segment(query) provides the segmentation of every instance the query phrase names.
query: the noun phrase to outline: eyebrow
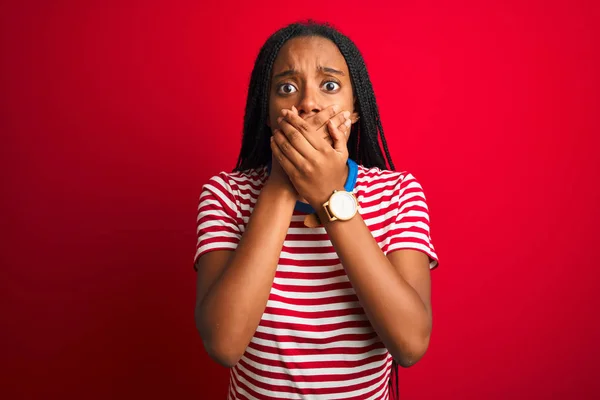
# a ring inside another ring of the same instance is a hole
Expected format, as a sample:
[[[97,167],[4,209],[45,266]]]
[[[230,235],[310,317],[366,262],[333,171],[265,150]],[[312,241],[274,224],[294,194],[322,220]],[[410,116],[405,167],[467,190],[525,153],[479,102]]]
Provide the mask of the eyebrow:
[[[319,72],[323,72],[342,76],[345,76],[344,72],[335,69],[330,67],[326,67],[320,66],[316,68]],[[278,79],[284,77],[292,76],[298,73],[297,72],[297,71],[293,69],[289,69],[284,71],[273,76],[273,79]]]
[[[273,79],[277,79],[283,77],[291,76],[296,74],[298,72],[293,69],[288,69],[278,74],[273,76]]]
[[[345,75],[344,72],[335,69],[330,67],[318,67],[318,69],[319,71],[333,74],[343,76]]]

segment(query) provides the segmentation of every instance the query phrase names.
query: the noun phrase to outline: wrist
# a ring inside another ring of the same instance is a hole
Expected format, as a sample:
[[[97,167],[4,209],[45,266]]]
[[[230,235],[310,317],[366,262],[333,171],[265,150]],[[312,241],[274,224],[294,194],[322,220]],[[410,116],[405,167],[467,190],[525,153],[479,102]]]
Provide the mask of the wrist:
[[[262,189],[259,197],[264,198],[268,198],[274,201],[281,202],[281,203],[295,205],[297,195],[294,188],[290,184],[273,180],[268,180],[265,184]]]
[[[340,178],[338,179],[338,183],[328,191],[315,197],[315,198],[308,202],[317,212],[323,208],[323,204],[327,202],[335,191],[345,191],[346,183],[349,177],[350,170],[347,161],[344,165],[343,171]]]
[[[308,201],[309,203],[318,214],[322,215],[319,213],[324,212],[324,204],[329,201],[330,198],[332,194],[336,191],[345,191],[345,188],[343,186],[337,187],[326,193],[313,198]]]

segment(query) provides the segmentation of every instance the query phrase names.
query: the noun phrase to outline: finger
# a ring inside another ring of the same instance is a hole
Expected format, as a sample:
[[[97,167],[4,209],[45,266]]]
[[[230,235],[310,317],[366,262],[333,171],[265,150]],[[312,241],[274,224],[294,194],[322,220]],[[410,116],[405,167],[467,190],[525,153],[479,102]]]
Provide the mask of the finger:
[[[278,128],[273,131],[273,141],[277,146],[280,151],[296,168],[300,168],[305,162],[305,158],[298,152],[290,142],[285,134],[281,132]]]
[[[338,130],[343,133],[346,138],[350,135],[351,131],[351,127],[352,123],[350,119],[346,119],[344,122],[338,125]],[[329,130],[325,130],[325,134],[323,137],[331,146],[333,145],[333,141],[328,131]],[[334,122],[334,119],[330,120]],[[335,126],[335,124],[337,123],[333,122]]]
[[[322,110],[318,113],[315,116],[311,117],[313,126],[317,129],[320,129],[326,126],[328,120],[340,113],[341,109],[339,105],[335,104],[327,107]]]
[[[279,163],[288,176],[295,171],[295,167],[292,163],[281,150],[275,140],[274,136],[272,136],[270,145],[272,152],[273,156]]]
[[[332,121],[329,121],[328,126],[328,130],[330,134],[333,141],[333,148],[337,151],[343,154],[347,154],[347,136],[339,129],[334,125]]]
[[[347,124],[348,123],[342,123],[342,124],[338,126],[338,130],[339,130],[347,137],[349,136],[350,128]],[[333,146],[333,140],[330,135],[327,129],[325,132],[325,136],[323,136],[323,139],[331,146]]]
[[[348,137],[350,133],[352,123],[350,119],[346,119],[345,121],[338,126],[338,130],[343,133],[345,137]],[[334,125],[335,127],[335,122]]]
[[[284,115],[284,117],[279,117],[278,122],[281,129],[287,137],[288,140],[301,155],[306,158],[313,156],[315,149],[319,149],[319,144],[308,122],[303,119],[299,116],[288,110],[281,111]]]
[[[351,113],[348,111],[342,111],[344,112],[340,112],[331,118],[329,119],[333,121],[333,125],[338,127],[343,124],[344,124],[346,120],[349,120]],[[324,125],[323,126],[323,130],[327,125],[328,120],[327,122],[326,120]]]

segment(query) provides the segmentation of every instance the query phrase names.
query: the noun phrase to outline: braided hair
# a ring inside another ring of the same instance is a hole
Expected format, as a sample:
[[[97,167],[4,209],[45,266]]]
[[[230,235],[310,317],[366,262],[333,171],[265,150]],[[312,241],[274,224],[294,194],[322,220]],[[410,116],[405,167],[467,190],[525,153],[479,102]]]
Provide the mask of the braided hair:
[[[269,37],[259,52],[251,75],[245,111],[242,144],[235,171],[240,171],[259,168],[267,165],[271,158],[270,140],[271,130],[267,125],[268,115],[270,83],[274,61],[283,45],[292,38],[317,36],[331,40],[339,49],[347,64],[360,118],[358,123],[353,124],[347,145],[350,158],[366,168],[376,167],[383,169],[395,170],[387,145],[382,126],[373,88],[362,56],[355,44],[347,37],[328,24],[322,24],[310,21],[291,24],[279,30]]]
[[[387,145],[382,126],[373,88],[362,56],[355,44],[347,37],[328,24],[322,24],[310,21],[291,24],[279,30],[269,37],[258,54],[251,76],[245,112],[242,144],[235,171],[242,171],[264,167],[272,157],[270,143],[271,129],[267,126],[269,103],[269,92],[273,65],[280,50],[287,41],[293,38],[317,36],[331,40],[339,49],[347,64],[360,118],[352,127],[347,144],[350,158],[359,164],[368,168],[377,167],[381,169],[395,170]],[[389,382],[390,392],[394,399],[399,399],[398,376],[398,364],[394,361],[392,365],[392,375]],[[391,387],[394,380],[396,387]]]

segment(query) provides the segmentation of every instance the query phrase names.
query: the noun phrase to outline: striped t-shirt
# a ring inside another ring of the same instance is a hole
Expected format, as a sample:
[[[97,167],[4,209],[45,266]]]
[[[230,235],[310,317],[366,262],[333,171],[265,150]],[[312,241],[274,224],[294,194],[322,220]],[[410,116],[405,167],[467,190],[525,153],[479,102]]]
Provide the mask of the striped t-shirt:
[[[267,304],[258,327],[242,358],[231,370],[228,399],[388,399],[392,358],[370,324],[324,228],[309,228],[304,225],[304,213],[295,210],[283,246]],[[431,241],[428,210],[422,187],[410,173],[359,167],[354,192],[360,204],[359,212],[384,253],[402,249],[415,249],[428,254],[431,268],[437,267],[438,259]],[[244,232],[260,192],[268,177],[267,167],[243,172],[222,173],[211,178],[203,188],[198,208],[197,229],[198,238],[195,259],[208,252],[216,250],[235,250]]]

